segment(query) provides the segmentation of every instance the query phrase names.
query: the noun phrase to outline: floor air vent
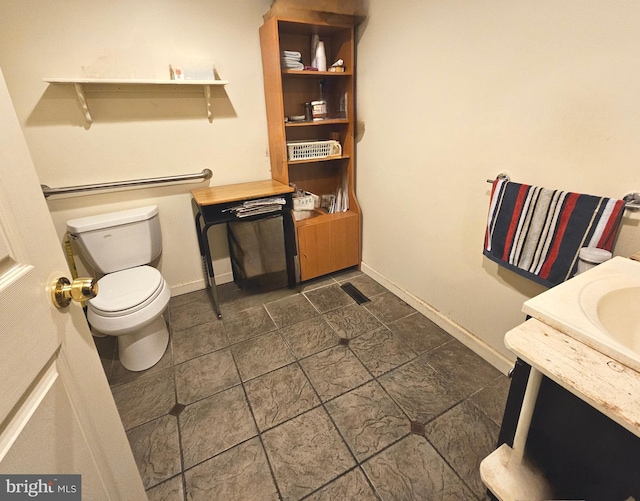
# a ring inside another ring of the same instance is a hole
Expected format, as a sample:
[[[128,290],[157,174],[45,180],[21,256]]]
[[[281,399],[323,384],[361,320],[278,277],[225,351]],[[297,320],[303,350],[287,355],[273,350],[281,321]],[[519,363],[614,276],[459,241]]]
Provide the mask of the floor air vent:
[[[341,285],[341,288],[359,304],[361,304],[371,301],[366,296],[353,285],[348,282]]]

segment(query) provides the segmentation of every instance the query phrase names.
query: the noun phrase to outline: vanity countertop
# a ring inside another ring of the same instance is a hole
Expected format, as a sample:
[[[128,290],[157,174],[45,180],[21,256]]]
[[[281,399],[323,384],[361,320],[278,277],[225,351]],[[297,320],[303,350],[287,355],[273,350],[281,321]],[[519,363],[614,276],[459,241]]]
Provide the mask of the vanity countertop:
[[[640,437],[640,373],[617,362],[571,337],[535,319],[530,319],[508,332],[505,337],[505,345],[520,358],[563,387],[635,435]]]

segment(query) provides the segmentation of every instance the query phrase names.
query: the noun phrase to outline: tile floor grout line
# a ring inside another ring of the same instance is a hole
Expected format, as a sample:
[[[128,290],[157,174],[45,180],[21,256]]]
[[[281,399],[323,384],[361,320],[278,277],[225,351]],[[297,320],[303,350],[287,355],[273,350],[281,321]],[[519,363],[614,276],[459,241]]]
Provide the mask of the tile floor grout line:
[[[164,320],[166,321],[169,333],[168,348],[170,352],[171,363],[173,384],[174,401],[174,405],[166,414],[155,419],[160,419],[166,416],[172,415],[171,412],[178,403],[178,401],[175,366],[173,356],[173,328],[171,324],[171,313],[169,309],[169,320]],[[145,489],[145,492],[179,475],[180,475],[183,489],[183,500],[186,500],[186,487],[184,475],[184,468],[183,451],[180,426],[178,416],[172,416],[175,418],[179,452],[180,469],[179,473],[149,488]]]
[[[297,361],[295,361],[290,364],[281,368],[288,367],[294,364],[298,364],[306,379],[312,389],[318,398],[319,403],[305,410],[274,425],[264,429],[260,431],[261,434],[267,432],[276,428],[297,418],[305,414],[322,406],[323,405],[322,401],[316,391],[312,384],[307,377],[306,373],[304,371]],[[271,373],[279,370],[278,368]]]
[[[321,402],[321,404],[325,409],[336,429],[350,452],[359,466],[362,464],[351,450],[342,433],[336,424],[330,412],[326,408],[326,404],[339,398],[340,397],[352,392],[357,389],[364,387],[364,386],[373,382],[377,383],[402,412],[411,424],[412,421],[405,411],[386,390],[382,384],[378,381],[376,376],[372,374],[366,366],[362,364],[372,378],[354,387],[348,391],[335,396],[325,401],[323,401],[319,394],[317,394]],[[389,447],[388,445],[365,460],[365,462],[384,450]],[[410,434],[412,433],[410,432],[399,439],[392,443],[396,443]],[[356,354],[347,346],[353,355],[359,360]],[[317,391],[309,379],[313,389],[317,392]],[[308,379],[308,377],[302,366],[301,367]]]
[[[236,360],[235,355],[231,351],[232,358],[239,376],[242,387],[245,400],[254,423],[258,439],[268,465],[271,477],[277,493],[279,500],[282,500],[283,498],[275,473],[273,466],[266,449],[260,428],[258,425],[249,397]],[[245,442],[254,438],[252,437],[245,441]],[[237,444],[233,447],[236,447],[241,444]]]
[[[189,471],[194,469],[202,464],[214,459],[231,450],[241,445],[245,444],[253,439],[258,437],[257,433],[256,435],[252,436],[222,450],[209,457],[197,462],[190,466],[186,468],[182,471],[182,475]],[[178,475],[176,474],[174,477]]]
[[[181,481],[183,488],[183,495],[182,499],[183,501],[187,501],[186,491],[184,483],[184,475],[182,471],[181,472],[161,481],[161,482],[149,488],[145,489],[145,493],[147,493],[152,490],[157,488],[162,485],[166,484],[172,480],[176,479],[179,475],[181,477]]]
[[[376,379],[390,373],[398,368],[411,362],[420,356],[420,354],[418,354],[410,347],[399,339],[397,337],[388,327],[382,327],[366,332],[359,335],[353,338],[349,339],[349,347],[356,357],[362,364],[371,374]],[[384,371],[378,375],[374,375],[368,368],[360,356],[358,356],[358,353],[351,348],[351,341],[359,338],[363,336],[377,331],[383,329],[381,328],[386,328],[389,333],[399,342],[411,352],[415,355],[405,362],[399,365]]]
[[[183,500],[187,501],[188,493],[185,472],[184,452],[182,438],[182,427],[180,423],[180,418],[179,414],[175,416],[178,437],[181,478],[183,489]],[[169,344],[171,351],[171,359],[173,371],[173,381],[175,401],[175,405],[180,405],[178,394],[177,376],[175,368],[173,346],[173,330],[170,325],[169,330],[170,334],[169,339]]]
[[[427,441],[440,457],[443,461],[453,472],[475,498],[478,499],[478,497],[473,489],[458,472],[454,467],[440,451],[436,445],[430,441],[426,435],[422,437]]]
[[[337,477],[330,480],[312,492],[300,499],[304,499],[317,492],[326,486],[334,482],[339,478],[356,469],[361,468],[361,464],[344,437],[342,432],[335,422],[334,418],[326,407],[326,402],[323,401],[318,392],[301,365],[299,364],[302,371],[320,402],[319,407],[322,407],[329,418],[336,431],[355,462],[355,466],[347,470]],[[342,395],[349,393],[348,391],[327,401],[328,403]],[[370,382],[368,381],[359,386],[361,386]],[[308,412],[318,407],[305,411]],[[365,477],[369,483],[368,477]],[[357,388],[353,388],[351,392]]]
[[[501,374],[493,380],[470,395],[465,399],[469,401],[471,405],[472,405],[492,422],[500,428],[501,427],[501,423],[496,422],[486,411],[483,407],[471,400],[473,396],[475,396],[495,383],[500,379],[507,376]],[[504,413],[504,410],[501,412]]]
[[[342,478],[355,471],[358,470],[362,471],[363,474],[368,483],[373,489],[377,496],[377,493],[371,484],[368,478],[362,469],[360,463],[357,463],[356,465],[350,468],[336,477],[325,483],[311,492],[298,499],[297,501],[303,501],[320,492],[320,491],[339,479]],[[378,499],[382,499],[379,496]]]
[[[132,430],[146,424],[150,423],[167,415],[169,415],[169,411],[165,413],[148,419],[129,428],[126,428],[124,423],[122,423],[123,427],[125,428],[125,432]],[[123,384],[116,388],[116,389],[126,385],[132,383],[139,381],[142,377],[146,377],[147,375],[146,373],[145,375],[133,380]],[[162,372],[167,371],[174,368],[172,367],[168,367],[157,372],[149,373],[152,375],[157,375]],[[113,390],[112,393],[113,395]]]
[[[408,413],[396,399],[392,396],[381,382],[377,380],[377,377],[375,380],[377,384],[381,387],[383,391],[392,401],[401,411],[405,416],[411,425],[414,421],[409,415]]]
[[[315,405],[310,408],[303,411],[275,425],[265,429],[261,433],[269,431],[281,425],[289,422],[312,410],[314,410],[322,406],[327,403],[331,402],[357,389],[359,389],[368,384],[373,382],[376,379],[370,379],[360,384],[345,392],[335,396],[323,402],[312,383],[309,381],[310,384],[320,402],[319,404]],[[283,368],[298,362],[297,361],[282,367]],[[301,368],[306,378],[307,376],[302,367]],[[279,370],[278,368],[271,373]]]
[[[182,428],[180,424],[180,419],[179,415],[175,415],[178,435],[179,448],[180,464],[180,473],[182,482],[183,490],[183,499],[186,501],[188,495],[188,491],[185,472],[206,461],[223,453],[230,449],[230,448],[220,452],[219,453],[189,467],[190,468],[185,468],[184,457],[184,451],[182,443]],[[176,370],[175,369],[177,365],[181,365],[195,359],[205,356],[210,353],[199,356],[183,362],[179,364],[175,364],[174,360],[173,345],[173,329],[169,326],[170,333],[169,342],[169,347],[171,351],[171,360],[172,364],[169,368],[173,369],[173,384],[174,394],[176,405],[180,404],[178,396],[178,390]],[[202,400],[205,398],[194,401],[187,404],[181,404],[187,406],[193,404]],[[210,396],[220,393],[230,388],[225,389],[215,393]],[[162,416],[171,415],[170,410],[168,413]],[[160,483],[163,483],[170,479],[168,479]],[[231,387],[237,386],[236,384]],[[236,371],[238,370],[236,365]],[[242,383],[240,376],[239,377],[239,378]],[[246,442],[246,440],[240,443]],[[178,475],[174,475],[172,478]],[[221,351],[219,350],[213,350],[216,351]],[[224,323],[223,328],[224,330]],[[232,356],[233,359],[233,353]]]
[[[383,498],[384,499],[382,495],[376,487],[373,482],[369,475],[360,463],[359,467],[367,482],[378,501],[383,501]]]
[[[339,428],[336,424],[331,414],[326,407],[325,404],[349,392],[346,392],[332,398],[324,402],[322,398],[313,384],[311,380],[300,363],[300,367],[303,373],[309,382],[320,403],[325,412],[328,416],[331,422],[338,433],[343,443],[355,461],[356,465],[360,464],[357,458],[346,441],[342,433]],[[371,381],[368,381],[357,387],[359,387]],[[355,388],[348,391],[352,391],[357,388]]]

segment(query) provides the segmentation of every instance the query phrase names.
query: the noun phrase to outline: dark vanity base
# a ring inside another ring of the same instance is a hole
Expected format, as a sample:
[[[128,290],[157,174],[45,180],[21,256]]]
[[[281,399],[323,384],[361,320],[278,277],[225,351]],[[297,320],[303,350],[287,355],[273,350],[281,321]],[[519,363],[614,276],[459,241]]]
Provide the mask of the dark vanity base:
[[[548,378],[543,377],[526,445],[528,459],[536,465],[553,487],[555,499],[625,501],[631,496],[640,501],[640,438],[625,429]],[[513,373],[511,387],[500,434],[498,446],[504,443],[512,444],[530,367],[519,359]]]

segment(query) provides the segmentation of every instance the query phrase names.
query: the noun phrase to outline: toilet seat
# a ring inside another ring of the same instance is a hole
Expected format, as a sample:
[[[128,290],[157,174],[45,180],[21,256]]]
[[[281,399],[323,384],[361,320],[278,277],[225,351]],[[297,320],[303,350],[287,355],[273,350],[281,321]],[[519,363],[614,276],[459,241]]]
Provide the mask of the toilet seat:
[[[168,285],[158,270],[147,265],[111,273],[98,280],[98,295],[87,302],[88,307],[87,318],[91,327],[100,333],[110,335],[119,336],[131,333],[147,326],[156,320],[167,308],[171,294]]]
[[[94,298],[88,301],[89,307],[97,314],[104,317],[116,317],[133,313],[145,307],[156,299],[161,292],[164,279],[158,270],[149,266],[140,266],[134,268],[123,270],[106,275],[98,281],[98,288],[99,294]]]

